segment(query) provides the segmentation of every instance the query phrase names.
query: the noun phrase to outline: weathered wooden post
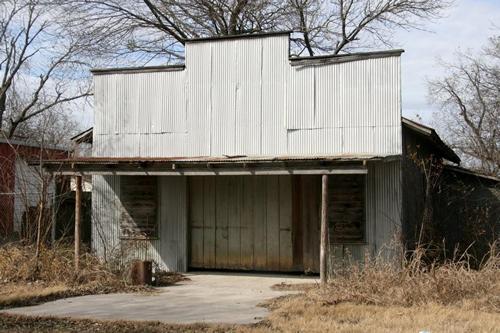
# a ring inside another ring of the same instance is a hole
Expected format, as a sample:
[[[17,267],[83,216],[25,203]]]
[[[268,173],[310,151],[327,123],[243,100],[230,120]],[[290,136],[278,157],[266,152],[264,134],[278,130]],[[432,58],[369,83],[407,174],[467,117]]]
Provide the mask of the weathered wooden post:
[[[320,257],[320,280],[322,285],[325,285],[327,282],[327,268],[328,236],[329,238],[328,229],[328,175],[324,174],[322,177],[322,184],[321,207],[321,224]]]
[[[76,181],[75,186],[76,184],[75,195],[75,223],[74,230],[75,228],[74,239],[75,244],[74,253],[74,257],[75,271],[78,272],[79,270],[80,245],[81,239],[80,233],[81,219],[81,207],[82,185],[82,176],[76,176]]]

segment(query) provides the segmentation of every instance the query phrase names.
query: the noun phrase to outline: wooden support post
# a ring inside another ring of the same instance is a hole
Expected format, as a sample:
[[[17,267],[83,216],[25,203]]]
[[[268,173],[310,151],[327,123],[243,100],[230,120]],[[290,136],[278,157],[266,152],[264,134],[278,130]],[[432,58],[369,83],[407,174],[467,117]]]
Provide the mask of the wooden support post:
[[[52,195],[52,199],[51,216],[51,245],[53,246],[55,245],[56,237],[57,223],[56,219],[57,219],[56,209],[56,205],[57,201],[56,200],[56,195],[55,191]]]
[[[329,238],[328,229],[328,175],[324,174],[322,177],[322,183],[321,206],[321,220],[320,259],[320,280],[322,285],[325,285],[327,282],[327,268],[328,236]]]
[[[74,230],[75,228],[74,239],[75,244],[74,253],[74,257],[75,271],[78,272],[79,270],[80,245],[81,239],[80,233],[81,225],[81,207],[82,185],[82,176],[76,176],[76,181],[75,186],[76,184],[75,195],[75,223]]]

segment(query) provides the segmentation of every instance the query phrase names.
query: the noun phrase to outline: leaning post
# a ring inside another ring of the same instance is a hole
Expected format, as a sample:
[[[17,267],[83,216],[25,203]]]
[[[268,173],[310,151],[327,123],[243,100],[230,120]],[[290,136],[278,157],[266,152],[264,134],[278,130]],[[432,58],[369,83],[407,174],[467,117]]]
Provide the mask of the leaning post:
[[[75,192],[75,215],[74,238],[75,245],[74,252],[74,257],[75,271],[78,272],[79,270],[80,247],[81,239],[80,231],[81,227],[81,214],[82,180],[82,176],[75,176],[76,180],[75,185],[76,185]]]
[[[328,235],[328,175],[324,174],[322,177],[322,183],[321,206],[321,229],[320,252],[320,279],[322,286],[326,285],[327,281],[327,269]]]

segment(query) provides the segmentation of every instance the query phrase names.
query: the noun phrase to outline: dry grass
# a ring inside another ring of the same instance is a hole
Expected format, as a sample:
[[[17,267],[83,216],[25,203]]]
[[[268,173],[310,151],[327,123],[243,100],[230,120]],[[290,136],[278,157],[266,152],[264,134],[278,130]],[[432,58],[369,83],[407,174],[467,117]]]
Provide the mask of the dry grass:
[[[452,260],[439,264],[424,264],[423,258],[426,253],[422,250],[417,250],[400,268],[381,260],[376,260],[366,263],[363,267],[352,265],[345,269],[338,272],[325,289],[316,288],[311,294],[321,302],[328,302],[334,304],[345,302],[370,305],[401,306],[407,307],[414,306],[424,306],[428,304],[459,306],[481,311],[500,312],[500,256],[493,251],[488,260],[477,269],[470,268],[466,257],[456,260]]]
[[[80,259],[80,271],[75,274],[73,258],[73,248],[68,246],[44,247],[37,261],[35,257],[35,249],[31,246],[24,246],[18,243],[12,243],[0,247],[0,308],[37,304],[43,302],[60,298],[92,294],[98,294],[116,292],[139,292],[150,291],[151,287],[133,286],[128,283],[128,275],[126,271],[113,270],[89,253],[83,253]],[[176,274],[163,277],[163,285],[173,284],[183,277]]]
[[[357,304],[348,302],[339,304],[321,303],[314,297],[303,294],[284,298],[275,303],[276,307],[270,316],[265,326],[243,330],[250,332],[256,331],[271,332],[277,331],[286,332],[415,332],[423,331],[442,332],[497,332],[500,325],[500,314],[492,313],[430,303],[423,306],[404,307],[400,306],[384,306]]]
[[[196,332],[215,333],[235,331],[239,328],[228,325],[214,325],[198,324],[182,325],[168,324],[157,322],[110,321],[101,321],[82,319],[63,319],[43,317],[30,317],[0,314],[0,332],[17,333],[29,333],[33,332],[44,333],[49,333],[77,332],[81,333],[94,332],[121,333],[144,333],[177,332],[193,333]]]
[[[69,285],[74,285],[89,284],[93,283],[105,285],[120,285],[124,283],[124,279],[116,272],[111,271],[107,266],[102,263],[94,256],[88,253],[82,253],[80,260],[80,270],[77,275],[74,270],[73,253],[73,248],[68,246],[42,247],[40,257],[35,259],[35,250],[33,246],[27,246],[17,243],[12,243],[0,247],[0,280],[4,282],[28,282],[41,281],[47,283],[61,283]]]

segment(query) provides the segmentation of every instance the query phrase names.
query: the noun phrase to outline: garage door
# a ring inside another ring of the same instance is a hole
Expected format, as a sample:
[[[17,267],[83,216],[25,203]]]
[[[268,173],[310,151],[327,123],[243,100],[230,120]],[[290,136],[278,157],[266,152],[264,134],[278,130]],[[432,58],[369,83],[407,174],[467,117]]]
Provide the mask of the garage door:
[[[291,271],[293,266],[292,233],[292,182],[290,176],[207,176],[207,177],[190,177],[189,190],[190,268],[263,270],[274,271]]]

